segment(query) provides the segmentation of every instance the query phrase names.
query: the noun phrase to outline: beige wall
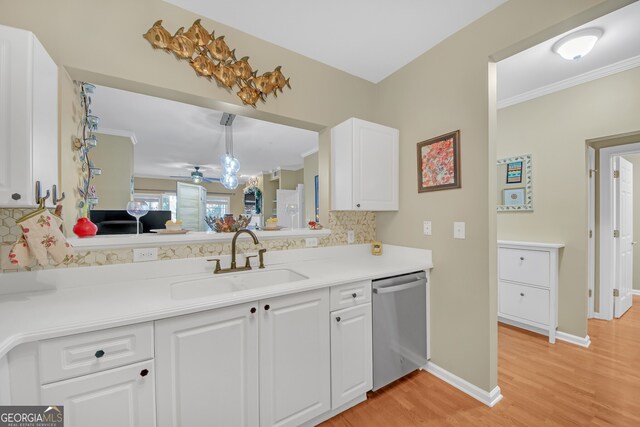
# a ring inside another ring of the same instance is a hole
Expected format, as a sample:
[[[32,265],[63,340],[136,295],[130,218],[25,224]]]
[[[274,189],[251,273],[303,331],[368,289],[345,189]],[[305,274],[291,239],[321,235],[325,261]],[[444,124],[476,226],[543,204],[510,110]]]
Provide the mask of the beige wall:
[[[163,24],[172,34],[180,27],[188,28],[199,16],[160,0],[78,0],[52,1],[25,0],[17,2],[13,0],[0,0],[0,23],[33,31],[58,65],[66,67],[74,78],[80,78],[97,83],[212,107],[239,114],[321,130],[324,126],[333,125],[351,116],[370,116],[373,108],[373,84],[311,59],[208,19],[202,19],[203,26],[217,35],[226,35],[225,39],[238,57],[250,56],[253,68],[264,72],[281,64],[286,77],[290,77],[292,89],[275,98],[271,96],[266,104],[259,103],[257,109],[244,106],[236,95],[237,90],[228,91],[203,78],[198,78],[187,62],[176,60],[174,56],[154,49],[142,36],[157,19],[164,19]],[[85,24],[91,22],[89,31]]]
[[[633,240],[636,241],[640,240],[637,236],[640,236],[640,154],[634,154],[630,155],[624,155],[623,157],[632,163],[634,172],[633,181],[633,222],[634,236]],[[640,291],[640,249],[637,250],[634,250],[633,263],[633,288]]]
[[[279,189],[288,190],[295,190],[298,184],[304,184],[304,171],[301,169],[296,171],[288,170],[281,170],[280,179]]]
[[[97,133],[98,144],[89,154],[96,167],[101,168],[102,174],[93,179],[98,197],[98,203],[95,209],[104,210],[124,210],[130,199],[131,178],[133,177],[134,148],[131,138]]]
[[[206,188],[209,195],[226,195],[230,196],[230,205],[231,213],[238,215],[244,213],[244,199],[243,188],[239,186],[236,190],[226,190],[221,184],[217,183],[205,183],[199,184]],[[166,192],[176,192],[176,185],[177,181],[168,179],[162,179],[135,177],[134,182],[135,191],[143,193]]]
[[[586,140],[640,130],[640,68],[631,70],[571,88],[501,110],[498,114],[498,158],[527,153],[533,154],[533,181],[534,211],[530,213],[500,213],[498,217],[498,235],[499,239],[561,242],[567,245],[561,253],[559,301],[559,330],[580,336],[587,335],[587,177]]]
[[[304,178],[305,200],[305,219],[309,221],[315,220],[315,176],[319,175],[318,153],[316,153],[309,155],[304,158]]]
[[[492,116],[490,104],[494,96],[490,89],[490,56],[563,20],[599,2],[595,1],[538,1],[512,0],[450,37],[385,80],[378,86],[377,121],[400,129],[400,211],[377,214],[378,236],[383,242],[432,249],[434,264],[431,287],[432,361],[485,390],[491,390],[497,385],[496,254],[495,162],[496,158],[495,147],[490,137]],[[461,130],[462,189],[417,194],[416,143],[456,129]],[[453,221],[466,221],[466,240],[453,240]],[[423,220],[433,221],[433,236],[422,236]]]

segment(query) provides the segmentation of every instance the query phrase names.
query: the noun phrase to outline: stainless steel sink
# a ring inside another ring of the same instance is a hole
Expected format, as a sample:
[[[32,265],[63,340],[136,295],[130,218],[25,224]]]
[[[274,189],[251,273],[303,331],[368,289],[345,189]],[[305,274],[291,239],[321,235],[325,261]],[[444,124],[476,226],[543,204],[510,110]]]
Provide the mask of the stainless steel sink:
[[[237,292],[308,279],[308,277],[288,269],[276,269],[272,270],[252,271],[235,274],[222,275],[178,282],[171,284],[171,297],[174,299],[186,299],[203,297]]]

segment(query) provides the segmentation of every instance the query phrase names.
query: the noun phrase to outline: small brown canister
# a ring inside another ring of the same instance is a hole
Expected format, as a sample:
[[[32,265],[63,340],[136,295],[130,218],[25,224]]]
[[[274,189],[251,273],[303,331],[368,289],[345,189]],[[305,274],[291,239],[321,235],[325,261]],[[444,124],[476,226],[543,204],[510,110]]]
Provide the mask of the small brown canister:
[[[378,256],[382,255],[383,251],[383,247],[382,242],[378,241],[372,241],[371,244],[371,251],[372,255],[377,256]]]

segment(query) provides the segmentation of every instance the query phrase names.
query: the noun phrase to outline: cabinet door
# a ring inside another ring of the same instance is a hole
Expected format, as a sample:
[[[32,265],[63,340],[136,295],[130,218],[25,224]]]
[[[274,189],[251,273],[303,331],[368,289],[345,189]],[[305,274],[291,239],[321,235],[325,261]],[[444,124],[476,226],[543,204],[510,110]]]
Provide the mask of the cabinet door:
[[[252,308],[258,309],[257,303],[239,305],[156,321],[156,345],[158,426],[194,427],[209,426],[258,426],[258,324],[257,313],[251,313]]]
[[[260,426],[297,426],[329,410],[330,406],[330,361],[329,288],[314,291],[280,297],[262,301],[260,305]]]
[[[357,306],[337,311],[331,313],[331,369],[332,409],[335,409],[372,389],[372,330],[371,303]]]
[[[41,386],[42,405],[64,405],[65,427],[83,427],[87,426],[98,427],[155,427],[154,380],[153,361],[146,361],[93,374]]]
[[[31,106],[31,76],[30,67],[32,50],[30,41],[33,36],[29,32],[0,25],[0,206],[4,207],[28,205],[34,202],[34,190],[31,186],[31,132],[28,111]],[[19,198],[17,201],[12,198],[13,193]]]
[[[399,176],[399,130],[377,124],[355,119],[354,123],[353,160],[353,209],[375,211],[398,210]]]

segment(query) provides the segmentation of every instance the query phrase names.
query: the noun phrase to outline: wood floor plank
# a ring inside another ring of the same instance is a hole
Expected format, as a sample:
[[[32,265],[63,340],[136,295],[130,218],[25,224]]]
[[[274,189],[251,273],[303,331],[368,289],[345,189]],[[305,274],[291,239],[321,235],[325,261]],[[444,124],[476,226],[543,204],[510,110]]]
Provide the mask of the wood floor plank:
[[[634,295],[634,306],[620,319],[611,321],[589,320],[589,334],[593,344],[587,349],[559,341],[555,345],[549,344],[546,337],[509,326],[500,324],[498,329],[499,347],[499,382],[504,399],[493,408],[489,408],[441,380],[423,371],[416,372],[376,392],[369,393],[368,400],[323,423],[323,427],[400,426],[628,426],[640,427],[640,297]]]

